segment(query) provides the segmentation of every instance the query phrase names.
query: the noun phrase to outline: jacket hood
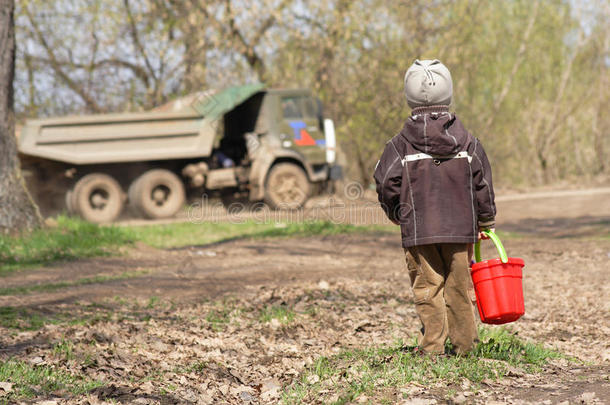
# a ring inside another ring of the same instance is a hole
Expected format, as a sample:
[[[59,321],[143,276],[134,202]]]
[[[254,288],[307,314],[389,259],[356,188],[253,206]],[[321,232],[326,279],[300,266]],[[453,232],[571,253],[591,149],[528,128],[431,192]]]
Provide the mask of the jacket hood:
[[[414,148],[421,152],[432,155],[445,156],[452,155],[464,150],[469,140],[469,134],[456,116],[448,111],[448,107],[442,106],[428,107],[417,108],[413,110],[411,117],[407,120],[401,133]]]

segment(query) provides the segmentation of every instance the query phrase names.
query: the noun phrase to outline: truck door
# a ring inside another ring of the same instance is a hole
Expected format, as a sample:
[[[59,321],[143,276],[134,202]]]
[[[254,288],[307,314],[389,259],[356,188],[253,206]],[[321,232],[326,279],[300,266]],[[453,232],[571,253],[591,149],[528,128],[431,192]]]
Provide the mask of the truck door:
[[[284,144],[297,151],[304,155],[308,162],[312,164],[318,164],[325,163],[326,155],[326,143],[323,131],[320,127],[320,116],[318,104],[315,99],[307,96],[285,96],[281,98],[281,108],[283,115],[283,121],[281,127],[282,133],[285,137]]]

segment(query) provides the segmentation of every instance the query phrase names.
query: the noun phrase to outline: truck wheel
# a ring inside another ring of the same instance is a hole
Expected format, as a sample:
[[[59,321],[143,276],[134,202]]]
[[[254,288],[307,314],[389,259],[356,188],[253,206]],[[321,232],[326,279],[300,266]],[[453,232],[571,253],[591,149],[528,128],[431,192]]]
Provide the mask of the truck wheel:
[[[66,191],[65,196],[65,206],[68,213],[70,215],[75,216],[73,215],[78,215],[78,213],[75,206],[76,204],[74,200],[74,189],[70,189]]]
[[[154,169],[146,172],[140,176],[130,185],[128,193],[130,202],[137,211],[146,217],[152,219],[173,217],[183,206],[186,198],[184,185],[180,178],[169,170],[161,169]]]
[[[272,167],[268,175],[265,187],[265,202],[274,209],[293,210],[301,208],[310,196],[311,186],[306,174],[299,166],[289,163],[280,163]]]
[[[72,191],[67,193],[66,197],[66,201],[69,210],[71,209],[87,221],[98,223],[112,222],[119,216],[123,208],[125,199],[123,191],[117,181],[108,175],[100,173],[95,173],[84,176],[76,183]]]

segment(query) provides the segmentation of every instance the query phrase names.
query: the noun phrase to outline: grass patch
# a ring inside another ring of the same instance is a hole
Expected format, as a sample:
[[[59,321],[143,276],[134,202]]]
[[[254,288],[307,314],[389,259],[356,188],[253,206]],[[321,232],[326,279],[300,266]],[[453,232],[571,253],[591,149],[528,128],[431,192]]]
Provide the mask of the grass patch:
[[[154,296],[150,297],[146,305],[146,308],[149,309],[153,309],[158,306],[160,305],[160,298],[157,296]]]
[[[87,307],[77,311],[65,312],[45,312],[28,308],[4,307],[0,307],[0,327],[22,331],[27,331],[38,330],[48,324],[57,324],[78,325],[89,324],[101,321],[108,321],[111,317],[113,312],[107,309]]]
[[[379,399],[384,398],[384,394],[394,391],[394,395],[384,399],[391,401],[395,398],[395,391],[413,382],[426,386],[430,386],[440,382],[444,384],[459,384],[465,379],[477,384],[486,379],[494,380],[506,376],[510,367],[517,367],[529,372],[534,372],[550,358],[561,357],[559,353],[546,349],[539,345],[521,340],[516,335],[503,328],[481,329],[481,342],[473,353],[463,357],[453,356],[443,357],[421,356],[405,349],[401,341],[390,347],[375,347],[351,350],[345,350],[334,356],[318,358],[302,375],[285,390],[282,401],[288,404],[311,403],[345,403],[353,401],[362,394]],[[338,394],[338,399],[329,396]]]
[[[57,227],[39,229],[34,231],[16,236],[0,235],[0,275],[25,267],[32,267],[62,260],[72,260],[80,258],[103,256],[115,254],[121,246],[132,243],[135,239],[130,229],[111,226],[102,227],[82,220],[60,216],[57,220]]]
[[[517,334],[511,332],[505,328],[500,327],[496,328],[481,328],[479,334],[481,342],[475,349],[472,355],[475,357],[491,359],[504,361],[513,366],[525,366],[528,371],[536,371],[538,367],[546,363],[550,359],[564,357],[561,353],[545,348],[541,345],[530,342],[526,342],[519,338]]]
[[[244,310],[244,308],[238,307],[234,298],[230,297],[226,297],[221,301],[215,302],[213,308],[208,311],[205,317],[205,320],[210,328],[215,331],[222,331],[230,324],[232,320],[240,316]]]
[[[50,366],[43,365],[39,366],[33,366],[21,361],[14,360],[0,361],[0,381],[13,383],[12,391],[0,399],[0,403],[13,403],[20,399],[25,399],[52,393],[59,391],[63,391],[77,395],[83,394],[95,388],[103,385],[103,383],[87,379],[81,376],[74,376],[62,370],[57,370]]]
[[[387,232],[390,228],[383,226],[358,226],[346,224],[337,224],[327,221],[307,221],[299,223],[265,222],[246,221],[241,223],[205,223],[201,224],[187,223],[182,223],[136,227],[130,229],[137,239],[151,246],[158,248],[175,248],[187,246],[198,246],[238,239],[280,237],[296,237],[325,236],[350,233],[365,232]]]
[[[215,331],[219,331],[223,330],[229,323],[231,319],[231,315],[232,309],[230,308],[223,308],[219,309],[214,309],[207,313],[205,320],[210,324],[211,328]]]
[[[274,305],[272,306],[268,306],[262,309],[259,318],[260,322],[269,322],[273,319],[277,319],[281,324],[288,324],[293,322],[295,318],[296,314],[291,309],[284,305]]]
[[[179,374],[190,374],[188,373],[204,374],[207,370],[208,372],[208,363],[204,361],[197,361],[185,367],[177,367],[174,371],[174,373]]]
[[[63,339],[54,345],[53,350],[54,355],[63,359],[68,360],[66,361],[75,359],[74,352],[74,345],[70,340]]]
[[[274,228],[259,231],[251,236],[260,238],[271,237],[299,237],[322,236],[327,236],[354,233],[379,232],[383,228],[376,226],[359,226],[348,224],[337,224],[327,221],[307,221],[302,223],[274,224]]]
[[[180,223],[134,227],[100,226],[75,218],[59,216],[55,227],[41,229],[15,236],[0,235],[0,276],[21,269],[39,266],[58,261],[113,255],[117,254],[120,247],[139,241],[157,248],[176,248],[188,246],[199,246],[239,239],[256,238],[325,236],[361,232],[389,232],[398,228],[380,225],[366,226],[349,225],[316,220],[297,223],[245,221],[241,223]]]
[[[49,318],[41,314],[24,308],[4,307],[0,307],[0,326],[5,328],[21,330],[37,330],[48,323],[53,323]]]
[[[78,286],[96,284],[112,281],[134,278],[149,273],[146,271],[135,271],[133,272],[126,272],[115,275],[101,275],[93,277],[83,278],[72,281],[68,281],[62,282],[41,284],[28,286],[8,287],[0,288],[0,296],[28,294],[34,292],[46,292],[55,291],[60,289]]]
[[[127,302],[110,302],[106,304],[95,303],[87,304],[77,304],[67,309],[58,309],[54,306],[16,307],[0,307],[0,327],[19,331],[38,330],[47,325],[92,325],[99,322],[106,322],[110,321],[119,322],[126,320],[142,322],[150,319],[154,313],[170,306],[163,306],[158,302],[154,308],[150,308],[146,305],[142,306],[137,303],[131,304]]]
[[[176,224],[158,225],[149,225],[130,228],[136,238],[146,244],[160,249],[181,247],[195,245],[204,245],[230,239],[248,234],[254,232],[255,224],[209,223],[200,224],[188,223],[174,223]]]

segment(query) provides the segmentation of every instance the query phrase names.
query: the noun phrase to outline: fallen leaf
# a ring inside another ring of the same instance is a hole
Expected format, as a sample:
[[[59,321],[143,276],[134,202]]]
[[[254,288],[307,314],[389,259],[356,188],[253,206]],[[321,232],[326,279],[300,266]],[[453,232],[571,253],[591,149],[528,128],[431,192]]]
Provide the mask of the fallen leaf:
[[[35,365],[42,365],[47,364],[45,360],[42,357],[38,356],[29,360],[30,364]]]
[[[453,402],[456,404],[462,404],[466,402],[467,400],[466,396],[465,396],[461,393],[460,393],[453,398]]]
[[[316,374],[312,374],[307,377],[307,382],[312,385],[320,381],[320,377]]]
[[[584,404],[590,404],[594,403],[596,398],[596,394],[593,392],[586,392],[584,393],[578,397],[579,401]]]
[[[419,398],[411,398],[406,400],[401,403],[403,405],[433,405],[438,403],[435,399]]]

